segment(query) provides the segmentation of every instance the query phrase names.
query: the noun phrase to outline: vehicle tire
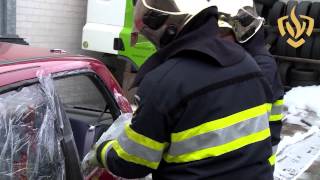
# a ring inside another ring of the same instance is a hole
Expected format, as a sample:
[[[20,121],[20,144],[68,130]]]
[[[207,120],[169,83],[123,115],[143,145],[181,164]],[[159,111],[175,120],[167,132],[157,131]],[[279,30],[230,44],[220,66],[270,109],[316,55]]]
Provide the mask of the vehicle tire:
[[[279,36],[278,40],[277,41],[275,53],[280,56],[285,56],[286,54],[286,48],[287,44],[285,39]]]
[[[285,3],[280,1],[279,1],[275,3],[272,8],[269,12],[269,14],[267,20],[268,24],[272,25],[273,26],[277,26],[277,22],[278,20],[283,14],[285,10]]]
[[[312,56],[311,54],[312,59],[319,59],[320,61],[320,36],[318,33],[314,38],[312,49]]]
[[[298,55],[302,58],[306,58],[311,59],[311,56],[313,44],[314,37],[312,35],[310,38],[309,36],[306,40],[305,44],[301,47],[300,51],[300,55]]]
[[[290,76],[291,82],[294,81],[309,81],[316,82],[318,79],[318,72],[317,72],[313,70],[304,69],[300,69],[293,68],[290,72]]]
[[[315,70],[297,69],[292,69],[290,73],[290,86],[294,87],[299,86],[306,86],[317,85],[318,83],[318,72],[314,71]]]
[[[286,56],[292,57],[296,57],[297,55],[297,49],[288,44],[286,44]]]
[[[320,2],[314,2],[311,6],[308,16],[312,17],[314,19],[315,23],[315,28],[320,28]]]
[[[307,38],[305,43],[302,47],[298,49],[300,51],[299,56],[299,57],[304,58],[311,59],[312,48],[313,44],[314,37],[312,36]],[[314,65],[306,63],[296,63],[295,66],[298,69],[316,69],[313,67],[315,67]]]
[[[271,8],[275,3],[276,2],[279,0],[255,0],[256,3],[264,4],[262,5],[269,7],[267,8]]]
[[[296,10],[296,14],[299,15],[308,15],[309,13],[309,11],[311,7],[312,3],[309,1],[305,1],[301,2],[297,5]]]
[[[283,62],[281,63],[280,63],[278,71],[279,71],[280,76],[281,80],[284,85],[288,85],[289,79],[290,81],[288,73],[291,67],[292,67],[292,63],[288,62]]]
[[[290,84],[291,87],[295,87],[302,86],[302,87],[309,86],[318,85],[318,82],[316,81],[300,81],[296,80],[298,81],[292,81]]]
[[[290,15],[291,11],[292,11],[293,7],[298,5],[298,2],[294,0],[291,0],[287,2],[286,13],[284,14],[289,15]]]

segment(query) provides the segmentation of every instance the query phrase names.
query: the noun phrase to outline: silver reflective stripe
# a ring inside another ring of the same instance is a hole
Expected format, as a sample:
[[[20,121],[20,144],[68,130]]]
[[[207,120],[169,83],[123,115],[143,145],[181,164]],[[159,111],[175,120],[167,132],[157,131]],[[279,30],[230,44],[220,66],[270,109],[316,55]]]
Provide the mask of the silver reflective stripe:
[[[199,135],[183,141],[172,143],[168,152],[168,154],[172,156],[176,156],[208,148],[217,146],[222,145],[248,135],[259,132],[268,128],[269,128],[268,119],[268,113],[255,118],[249,119],[245,121],[241,122],[225,128],[214,131]]]
[[[138,144],[130,139],[128,137],[124,131],[120,136],[119,135],[118,141],[120,145],[123,149],[125,151],[129,154],[132,155],[142,158],[151,162],[160,162],[162,158],[162,151],[157,151],[149,148],[142,145]]]
[[[279,146],[273,146],[272,149],[273,154],[276,154],[278,147]]]
[[[282,105],[277,106],[273,105],[272,104],[271,115],[278,115],[283,113],[283,110],[284,106]]]

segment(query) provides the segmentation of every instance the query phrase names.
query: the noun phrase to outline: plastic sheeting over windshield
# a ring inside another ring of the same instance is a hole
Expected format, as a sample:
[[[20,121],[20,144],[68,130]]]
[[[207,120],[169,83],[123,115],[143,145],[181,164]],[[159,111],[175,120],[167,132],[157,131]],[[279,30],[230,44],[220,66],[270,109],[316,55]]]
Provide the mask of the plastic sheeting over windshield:
[[[60,180],[65,179],[65,165],[64,156],[60,144],[63,137],[63,122],[66,116],[62,110],[53,87],[53,82],[50,76],[45,76],[39,75],[39,84],[29,86],[0,95],[0,180],[21,180],[49,179]]]

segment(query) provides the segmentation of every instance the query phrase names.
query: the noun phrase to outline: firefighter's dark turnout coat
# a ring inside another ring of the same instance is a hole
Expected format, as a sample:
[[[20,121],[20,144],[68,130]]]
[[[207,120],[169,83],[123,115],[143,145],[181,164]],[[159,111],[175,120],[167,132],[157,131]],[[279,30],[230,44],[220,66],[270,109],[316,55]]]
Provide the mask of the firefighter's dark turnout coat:
[[[226,41],[214,36],[218,31],[216,18],[217,12],[215,8],[211,8],[192,21],[175,41],[160,50],[152,57],[148,61],[141,71],[143,75],[139,84],[138,94],[140,101],[138,110],[130,125],[128,125],[118,139],[105,143],[98,148],[98,159],[104,166],[115,175],[127,178],[137,178],[152,173],[154,179],[184,180],[205,179],[223,179],[268,180],[273,179],[272,172],[272,153],[271,134],[269,126],[269,116],[271,111],[272,91],[268,82],[251,56],[241,47],[235,43]]]
[[[270,114],[269,120],[272,138],[272,145],[273,153],[275,156],[276,150],[277,152],[277,147],[280,141],[280,135],[282,126],[283,112],[283,102],[284,90],[278,71],[278,67],[274,58],[266,48],[264,42],[264,31],[262,28],[251,40],[244,45],[245,48],[255,60],[260,68],[262,72],[268,81],[273,93],[272,102],[272,108]],[[275,161],[275,157],[273,155],[272,159]]]

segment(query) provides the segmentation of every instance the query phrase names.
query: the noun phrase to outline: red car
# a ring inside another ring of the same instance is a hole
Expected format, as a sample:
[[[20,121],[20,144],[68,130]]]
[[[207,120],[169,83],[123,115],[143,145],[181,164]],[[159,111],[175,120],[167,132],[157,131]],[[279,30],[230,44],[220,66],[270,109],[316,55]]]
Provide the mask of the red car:
[[[113,179],[104,169],[94,169],[89,172],[82,172],[80,165],[81,160],[100,136],[121,113],[132,113],[131,106],[123,95],[120,87],[106,66],[98,60],[84,56],[67,54],[59,50],[50,50],[6,43],[0,43],[0,162],[0,180],[14,179]],[[50,92],[50,81],[48,88],[45,82],[39,81],[39,72],[52,76],[55,91],[59,97],[55,97],[54,93]]]

